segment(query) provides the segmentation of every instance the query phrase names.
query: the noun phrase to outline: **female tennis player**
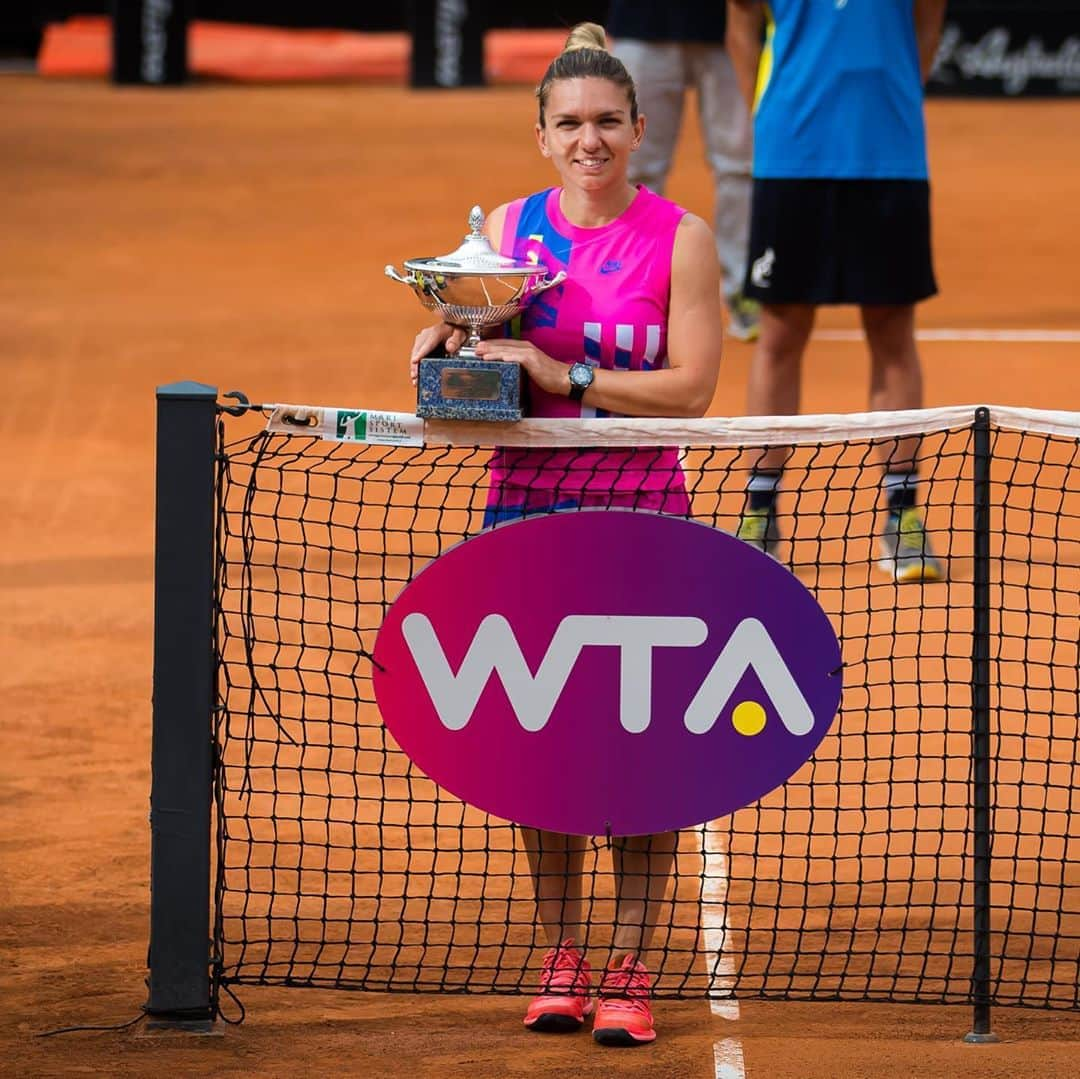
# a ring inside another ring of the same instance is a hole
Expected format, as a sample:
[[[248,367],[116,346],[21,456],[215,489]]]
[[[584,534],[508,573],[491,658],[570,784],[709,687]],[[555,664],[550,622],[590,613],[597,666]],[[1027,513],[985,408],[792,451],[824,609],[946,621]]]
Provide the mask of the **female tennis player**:
[[[538,86],[539,119],[535,130],[540,152],[555,165],[561,185],[496,208],[485,223],[489,241],[505,255],[533,259],[553,273],[566,269],[566,283],[540,295],[503,336],[482,341],[476,351],[483,359],[518,362],[529,377],[531,415],[548,417],[639,416],[679,417],[703,415],[714,394],[722,348],[720,270],[711,231],[703,220],[628,180],[628,161],[645,136],[645,117],[638,113],[634,84],[621,62],[607,52],[603,28],[587,22],[575,28]],[[501,450],[493,457],[485,527],[531,514],[589,506],[621,506],[685,515],[690,507],[676,451],[644,448],[622,451]],[[612,840],[616,911],[611,953],[599,982],[592,1034],[601,1045],[637,1045],[656,1038],[650,1006],[651,977],[643,961],[673,866],[677,836],[671,833]],[[582,881],[587,838],[522,829],[537,894],[538,915],[551,948],[544,960],[539,990],[523,1021],[531,1031],[577,1030],[594,1010],[592,974],[583,954]],[[411,358],[414,383],[419,359],[443,344],[451,354],[464,342],[464,332],[441,322],[417,335]],[[583,570],[567,565],[567,577]]]

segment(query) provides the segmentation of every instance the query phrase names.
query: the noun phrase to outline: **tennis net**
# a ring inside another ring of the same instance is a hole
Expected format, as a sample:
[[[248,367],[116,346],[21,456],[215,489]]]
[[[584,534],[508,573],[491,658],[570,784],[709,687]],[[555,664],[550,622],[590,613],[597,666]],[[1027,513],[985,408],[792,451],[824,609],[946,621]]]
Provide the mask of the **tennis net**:
[[[1005,1004],[1071,1009],[1080,1006],[1080,761],[1077,628],[1080,624],[1080,414],[966,407],[899,413],[776,419],[529,421],[510,426],[440,424],[360,410],[268,405],[266,428],[220,412],[215,527],[215,984],[445,992],[522,992],[535,988],[543,944],[520,836],[513,827],[459,802],[410,765],[380,721],[370,680],[373,641],[390,602],[431,559],[481,528],[492,450],[544,455],[569,487],[626,468],[628,447],[678,446],[693,520],[734,532],[743,509],[748,471],[769,446],[788,453],[779,503],[783,558],[831,617],[843,650],[844,692],[839,717],[813,757],[782,787],[730,817],[680,833],[674,878],[651,949],[657,996]],[[916,439],[926,528],[946,573],[941,582],[900,584],[878,569],[883,454],[904,438]],[[587,847],[586,894],[589,946],[605,945],[613,923],[609,840],[599,836]]]

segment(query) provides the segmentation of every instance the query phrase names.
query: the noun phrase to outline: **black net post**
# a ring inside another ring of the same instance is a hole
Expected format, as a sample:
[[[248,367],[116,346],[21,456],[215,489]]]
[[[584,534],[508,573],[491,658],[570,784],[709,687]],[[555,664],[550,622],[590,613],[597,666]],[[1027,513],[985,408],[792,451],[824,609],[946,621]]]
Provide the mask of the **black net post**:
[[[972,708],[973,950],[972,998],[974,1007],[973,1029],[964,1038],[967,1043],[984,1043],[998,1041],[990,1026],[991,1000],[991,847],[992,841],[991,800],[991,723],[990,690],[991,579],[990,575],[991,481],[990,413],[985,406],[976,410],[973,428],[973,540],[974,556],[973,579]]]
[[[411,41],[410,85],[415,88],[448,88],[484,85],[484,39],[485,21],[482,3],[477,0],[412,0],[409,13]]]
[[[112,81],[117,84],[178,85],[186,82],[188,73],[187,41],[189,18],[189,0],[111,0],[109,8],[112,19]]]
[[[210,896],[212,772],[212,707],[215,669],[212,637],[216,388],[190,381],[157,388],[157,407],[152,779],[151,802],[151,903],[147,1013],[154,1024],[207,1030],[215,1017],[211,980],[210,937]]]

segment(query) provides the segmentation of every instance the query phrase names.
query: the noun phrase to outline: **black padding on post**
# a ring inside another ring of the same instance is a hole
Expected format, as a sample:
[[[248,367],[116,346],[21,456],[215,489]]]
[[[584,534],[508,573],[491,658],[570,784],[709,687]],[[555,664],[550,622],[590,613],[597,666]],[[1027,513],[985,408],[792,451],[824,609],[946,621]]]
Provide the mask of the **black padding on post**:
[[[410,84],[418,88],[447,88],[484,85],[483,39],[486,20],[478,0],[413,0],[410,6],[410,28],[412,40]]]
[[[216,388],[189,381],[157,388],[157,426],[155,592],[151,822],[151,910],[148,1013],[183,1020],[212,1018],[210,962],[210,887],[212,775],[213,631],[213,579]]]
[[[171,85],[183,84],[187,79],[187,37],[189,14],[188,8],[189,0],[110,0],[110,12],[112,16],[112,82],[119,84]]]

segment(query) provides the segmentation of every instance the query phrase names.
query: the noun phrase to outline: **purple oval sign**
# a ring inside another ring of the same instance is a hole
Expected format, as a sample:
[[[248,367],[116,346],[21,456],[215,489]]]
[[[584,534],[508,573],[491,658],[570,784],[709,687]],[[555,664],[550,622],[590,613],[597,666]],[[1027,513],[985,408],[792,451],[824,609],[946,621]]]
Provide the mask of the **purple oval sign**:
[[[802,583],[778,562],[726,533],[683,519],[636,511],[582,510],[530,518],[485,531],[453,547],[419,573],[393,603],[376,638],[374,688],[384,721],[403,750],[422,771],[454,795],[494,815],[526,825],[572,834],[645,834],[690,826],[731,813],[781,785],[812,755],[836,715],[841,693],[840,648],[828,617]]]

